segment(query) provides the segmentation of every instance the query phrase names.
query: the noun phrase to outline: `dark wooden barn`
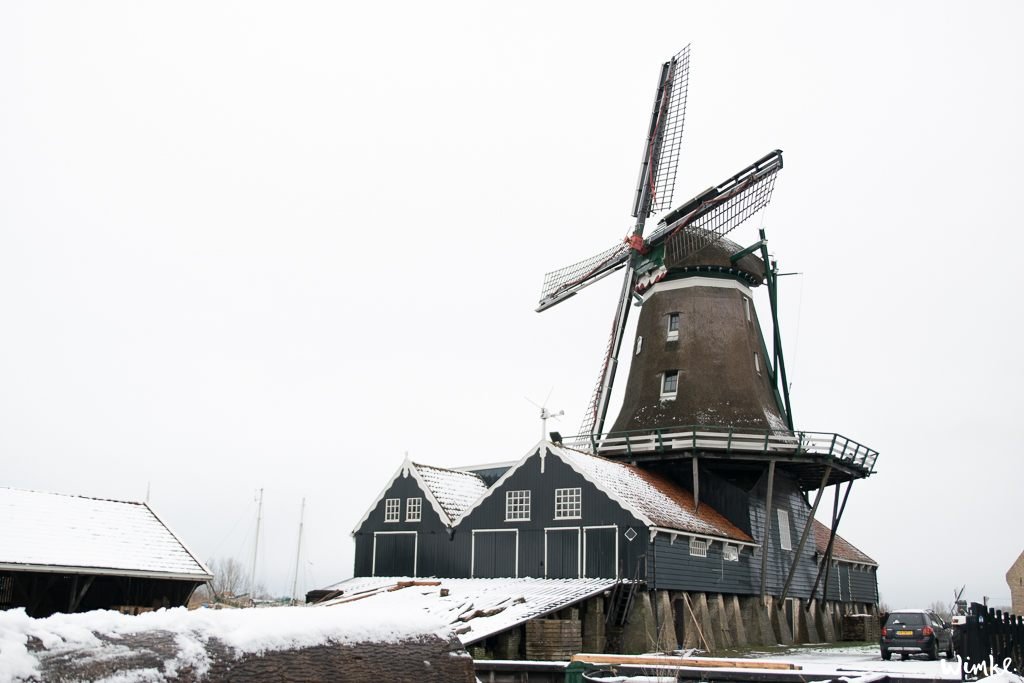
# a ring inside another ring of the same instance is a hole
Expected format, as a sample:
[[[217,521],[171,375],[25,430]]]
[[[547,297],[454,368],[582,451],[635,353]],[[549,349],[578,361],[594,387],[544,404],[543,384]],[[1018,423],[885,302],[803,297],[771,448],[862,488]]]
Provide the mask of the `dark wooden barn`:
[[[194,589],[213,578],[206,566],[193,554],[147,504],[5,488],[0,489],[0,608],[24,607],[29,616],[43,617],[59,612],[68,613],[110,608],[127,612],[185,605]]]

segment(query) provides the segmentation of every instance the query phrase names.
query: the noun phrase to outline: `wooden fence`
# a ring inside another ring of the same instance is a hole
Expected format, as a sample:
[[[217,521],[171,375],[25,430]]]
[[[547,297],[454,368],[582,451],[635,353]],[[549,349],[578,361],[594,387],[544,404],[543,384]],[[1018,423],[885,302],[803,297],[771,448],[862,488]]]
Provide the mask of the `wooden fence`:
[[[993,609],[988,609],[983,605],[973,602],[961,633],[961,640],[957,649],[963,661],[961,668],[961,677],[965,679],[989,675],[999,670],[1007,670],[1019,673],[1024,667],[1024,616],[1014,615]]]

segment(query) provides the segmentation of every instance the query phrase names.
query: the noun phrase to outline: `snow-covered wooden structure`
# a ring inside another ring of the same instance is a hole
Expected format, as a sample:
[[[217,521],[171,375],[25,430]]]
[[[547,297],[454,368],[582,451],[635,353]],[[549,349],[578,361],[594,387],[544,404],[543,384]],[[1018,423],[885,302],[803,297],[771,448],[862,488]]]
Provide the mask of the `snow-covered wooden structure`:
[[[0,487],[0,605],[0,609],[24,608],[31,617],[43,617],[59,612],[68,613],[110,608],[128,612],[184,605],[195,588],[213,577],[204,564],[146,503],[122,501]]]

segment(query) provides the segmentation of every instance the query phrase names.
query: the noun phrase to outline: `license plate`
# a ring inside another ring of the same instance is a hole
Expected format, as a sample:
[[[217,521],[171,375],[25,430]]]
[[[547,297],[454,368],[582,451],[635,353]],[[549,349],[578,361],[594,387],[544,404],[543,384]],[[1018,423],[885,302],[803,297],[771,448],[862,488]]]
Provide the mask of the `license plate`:
[[[896,633],[897,636],[912,636],[914,635],[914,631],[910,630],[898,630]]]

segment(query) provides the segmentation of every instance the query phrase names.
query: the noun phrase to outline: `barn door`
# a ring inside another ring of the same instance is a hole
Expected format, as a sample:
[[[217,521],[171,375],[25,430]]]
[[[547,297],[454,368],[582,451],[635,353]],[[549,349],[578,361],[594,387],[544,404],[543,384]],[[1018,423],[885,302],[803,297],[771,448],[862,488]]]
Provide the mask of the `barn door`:
[[[417,537],[416,532],[374,532],[373,564],[372,576],[404,576],[415,577],[417,570]]]
[[[545,529],[545,577],[550,578],[580,578],[580,528],[573,527],[571,528],[551,528]]]
[[[617,527],[602,527],[584,528],[584,548],[583,555],[584,559],[583,578],[617,578],[618,561],[617,554],[617,540],[618,532]]]
[[[471,577],[479,578],[518,577],[518,530],[473,530],[472,535],[472,560]]]

